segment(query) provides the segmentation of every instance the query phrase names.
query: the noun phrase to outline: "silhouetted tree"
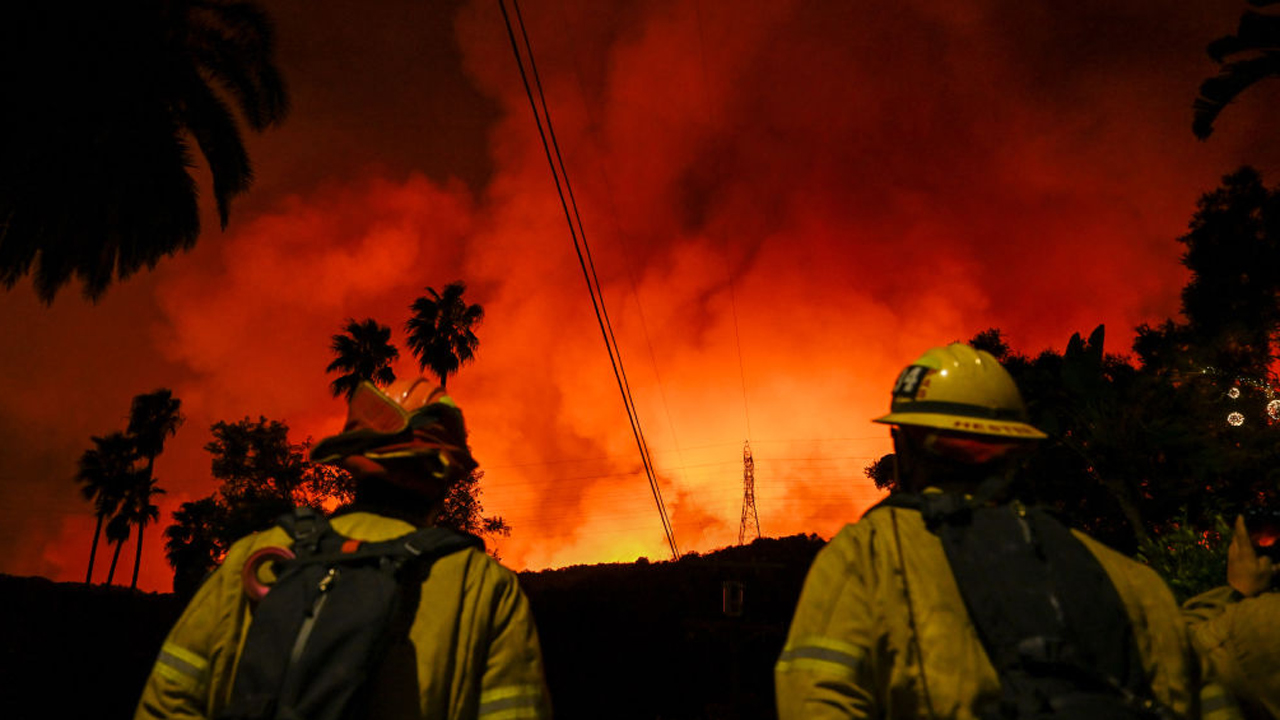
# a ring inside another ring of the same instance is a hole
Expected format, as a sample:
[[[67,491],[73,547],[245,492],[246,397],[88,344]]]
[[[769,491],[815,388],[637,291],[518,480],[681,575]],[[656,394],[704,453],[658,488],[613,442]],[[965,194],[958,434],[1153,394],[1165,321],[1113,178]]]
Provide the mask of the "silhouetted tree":
[[[86,500],[93,500],[95,513],[97,519],[85,583],[90,583],[99,539],[102,533],[104,522],[115,514],[124,496],[138,453],[133,439],[122,432],[117,431],[104,437],[91,437],[95,447],[84,452],[79,460],[76,481],[82,484],[81,491]]]
[[[1280,193],[1266,189],[1255,169],[1245,167],[1223,178],[1222,187],[1201,197],[1188,234],[1178,240],[1187,247],[1182,262],[1193,275],[1182,291],[1182,324],[1170,321],[1157,328],[1142,325],[1135,349],[1146,364],[1160,370],[1186,374],[1212,368],[1230,384],[1242,377],[1270,383],[1274,378],[1270,368],[1275,357],[1274,338],[1280,323]]]
[[[162,388],[150,393],[136,396],[132,402],[127,432],[133,437],[139,454],[147,462],[145,470],[149,473],[153,467],[155,458],[163,451],[166,439],[175,435],[178,428],[182,425],[184,418],[181,414],[181,401],[172,396],[172,390]]]
[[[1202,423],[1193,430],[1213,453],[1209,470],[1199,476],[1203,483],[1213,487],[1212,498],[1228,512],[1280,495],[1277,413],[1277,379],[1273,369],[1280,315],[1280,192],[1266,189],[1256,171],[1247,167],[1225,177],[1220,188],[1201,197],[1188,234],[1178,240],[1188,247],[1182,261],[1193,274],[1182,293],[1182,319],[1139,328],[1134,348],[1143,363],[1143,371],[1161,378],[1188,418],[1197,418]]]
[[[136,554],[130,589],[136,589],[141,559],[142,541],[146,525],[159,519],[158,508],[152,501],[153,496],[166,492],[158,486],[157,480],[146,471],[135,471],[130,485],[126,491],[116,518],[120,518],[128,526],[137,528]]]
[[[307,443],[290,443],[287,424],[260,416],[256,421],[249,418],[233,423],[221,421],[212,425],[213,440],[204,447],[212,455],[211,472],[222,483],[214,494],[199,501],[184,503],[174,515],[175,524],[166,529],[166,556],[175,570],[175,585],[189,589],[215,567],[235,540],[250,533],[268,528],[284,513],[299,505],[334,507],[351,501],[354,487],[349,475],[336,467],[311,463],[306,459]]]
[[[117,512],[108,522],[106,528],[106,536],[109,543],[115,545],[106,583],[108,585],[112,584],[120,553],[124,543],[128,540],[131,530],[131,519],[128,514]]]
[[[406,325],[409,346],[418,361],[420,370],[429,369],[440,378],[442,388],[447,386],[447,379],[474,358],[479,342],[474,330],[483,321],[484,309],[478,304],[469,305],[464,301],[465,283],[455,282],[445,286],[443,295],[430,286],[426,288],[427,295],[418,298],[411,305],[412,316]]]
[[[442,510],[436,521],[437,525],[486,537],[509,537],[511,530],[509,524],[500,516],[483,516],[484,509],[480,497],[484,493],[479,484],[484,475],[483,471],[476,470],[453,485],[445,498]]]
[[[173,523],[164,531],[167,562],[175,569],[174,592],[181,597],[188,598],[192,596],[206,577],[217,565],[225,554],[228,546],[221,530],[227,523],[227,509],[215,494],[201,499],[184,503],[173,514]]]
[[[1240,508],[1271,486],[1273,494],[1278,473],[1268,468],[1277,458],[1273,430],[1256,417],[1252,431],[1227,424],[1220,393],[1205,376],[1177,376],[1145,366],[1134,366],[1127,358],[1104,353],[1105,330],[1100,326],[1086,339],[1075,333],[1063,353],[1047,350],[1031,360],[1011,352],[1005,361],[1027,400],[1031,423],[1050,435],[1026,458],[1024,472],[1037,499],[1054,507],[1073,524],[1126,553],[1153,546],[1152,536],[1176,529],[1189,508],[1191,521],[1208,530],[1226,509]],[[1252,438],[1270,437],[1266,444]]]
[[[1213,60],[1221,65],[1218,75],[1203,82],[1193,106],[1194,113],[1193,133],[1202,140],[1213,132],[1213,124],[1222,110],[1242,92],[1262,79],[1280,76],[1280,16],[1247,10],[1242,14],[1236,34],[1218,38],[1209,44],[1206,51]],[[1259,7],[1273,5],[1280,0],[1249,0],[1250,4]],[[1230,62],[1224,62],[1232,56],[1241,56]]]
[[[223,482],[217,492],[229,509],[228,530],[231,539],[268,527],[283,513],[321,493],[314,490],[315,483],[333,483],[332,471],[306,460],[305,445],[291,443],[288,438],[288,427],[285,423],[261,417],[255,421],[246,418],[236,423],[218,422],[211,427],[215,439],[204,448],[213,455],[211,466],[213,476]],[[335,493],[338,502],[350,496],[350,483]]]
[[[975,349],[986,351],[1003,363],[1012,353],[1011,349],[1003,335],[1002,331],[997,328],[990,328],[975,335],[968,344]]]
[[[367,380],[378,386],[384,387],[395,381],[395,373],[389,365],[400,357],[398,351],[390,341],[390,328],[379,324],[372,317],[360,322],[349,319],[342,333],[332,336],[331,349],[337,356],[326,368],[326,372],[343,372],[329,387],[334,397],[343,396],[349,399],[361,381]]]
[[[155,458],[163,451],[166,439],[176,434],[184,419],[180,412],[181,401],[173,397],[170,389],[162,388],[150,393],[136,396],[132,402],[129,422],[127,431],[134,441],[138,453],[145,461],[134,486],[130,488],[130,503],[126,503],[126,509],[130,512],[133,523],[138,526],[136,557],[131,587],[135,589],[142,553],[143,530],[149,521],[157,519],[155,508],[150,503],[150,496],[165,492],[157,487],[153,475]]]
[[[274,59],[274,32],[259,3],[239,0],[133,0],[125,3],[77,3],[9,2],[0,11],[0,87],[4,87],[6,110],[0,118],[0,268],[0,279],[8,288],[32,271],[37,295],[47,303],[73,275],[82,279],[85,297],[97,300],[110,284],[196,243],[200,228],[190,142],[194,141],[213,179],[213,193],[223,228],[227,223],[231,199],[248,189],[253,176],[233,107],[252,130],[262,131],[285,116],[288,96]]]
[[[1132,551],[1149,533],[1144,507],[1154,500],[1162,505],[1179,491],[1174,486],[1184,458],[1173,450],[1182,433],[1179,416],[1169,414],[1156,386],[1140,377],[1124,358],[1104,353],[1105,329],[1101,325],[1086,338],[1074,333],[1062,354],[1047,350],[1032,360],[1005,364],[1023,389],[1032,423],[1050,435],[1027,462],[1040,499],[1054,505],[1077,525],[1108,542]],[[1164,449],[1163,463],[1158,445]],[[1153,492],[1165,494],[1157,499]]]

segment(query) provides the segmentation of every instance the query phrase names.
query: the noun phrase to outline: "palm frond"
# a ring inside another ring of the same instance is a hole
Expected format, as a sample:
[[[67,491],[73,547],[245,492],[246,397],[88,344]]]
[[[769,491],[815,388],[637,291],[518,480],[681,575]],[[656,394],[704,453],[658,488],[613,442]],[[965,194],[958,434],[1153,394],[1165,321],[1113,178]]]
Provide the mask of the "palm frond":
[[[0,44],[0,86],[4,87],[7,105],[23,110],[0,116],[0,282],[7,288],[31,274],[38,297],[48,303],[63,286],[79,277],[86,297],[96,301],[111,284],[195,244],[200,228],[188,133],[209,161],[221,224],[227,224],[230,200],[250,185],[249,161],[233,113],[237,108],[256,131],[283,119],[289,101],[273,56],[274,34],[260,3],[211,0],[178,0],[174,2],[78,3],[72,13],[59,4],[21,2],[0,4],[0,23],[6,42]]]
[[[215,199],[222,227],[226,227],[229,217],[230,202],[233,197],[245,191],[253,181],[253,174],[243,140],[230,110],[192,69],[189,76],[179,114],[182,124],[190,130],[207,162],[213,179]]]
[[[281,121],[288,114],[289,102],[286,86],[274,60],[274,27],[266,13],[251,2],[209,4],[205,7],[209,12],[193,12],[191,16],[191,43],[193,56],[200,67],[225,91],[234,97],[247,122],[254,130],[262,130]]]
[[[362,380],[368,380],[384,387],[394,381],[396,375],[389,365],[399,358],[399,351],[390,341],[391,327],[381,325],[372,317],[360,322],[348,318],[343,333],[332,336],[331,349],[337,357],[326,367],[327,372],[341,371],[345,373],[330,383],[330,390],[335,397],[343,395],[349,398]]]
[[[1204,139],[1212,135],[1214,122],[1223,109],[1243,91],[1260,80],[1280,75],[1280,52],[1266,52],[1260,56],[1223,65],[1218,75],[1203,81],[1199,91],[1199,97],[1193,102],[1193,131],[1198,138]]]
[[[1247,51],[1274,49],[1280,46],[1280,16],[1249,11],[1245,11],[1242,15],[1235,34],[1216,39],[1207,46],[1206,51],[1213,60],[1220,63],[1228,56]]]

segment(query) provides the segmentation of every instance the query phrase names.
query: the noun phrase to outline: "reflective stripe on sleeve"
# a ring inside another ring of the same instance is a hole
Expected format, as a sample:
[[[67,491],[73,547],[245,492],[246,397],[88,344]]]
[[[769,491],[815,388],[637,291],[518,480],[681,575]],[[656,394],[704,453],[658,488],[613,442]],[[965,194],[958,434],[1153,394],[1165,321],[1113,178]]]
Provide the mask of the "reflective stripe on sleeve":
[[[852,679],[858,671],[866,654],[862,648],[852,644],[828,638],[818,637],[810,637],[785,648],[776,666],[777,672],[787,672],[795,670],[805,670],[827,675],[833,675]]]
[[[204,658],[186,649],[171,643],[165,643],[162,647],[155,666],[156,673],[174,682],[187,687],[196,687],[202,684],[208,664]]]
[[[1200,693],[1201,705],[1201,716],[1203,720],[1224,720],[1239,717],[1238,709],[1233,699],[1222,686],[1215,684],[1208,684],[1202,688]]]
[[[500,687],[482,693],[480,697],[479,717],[489,720],[501,720],[531,718],[539,718],[539,707],[543,689],[535,685],[518,685]]]

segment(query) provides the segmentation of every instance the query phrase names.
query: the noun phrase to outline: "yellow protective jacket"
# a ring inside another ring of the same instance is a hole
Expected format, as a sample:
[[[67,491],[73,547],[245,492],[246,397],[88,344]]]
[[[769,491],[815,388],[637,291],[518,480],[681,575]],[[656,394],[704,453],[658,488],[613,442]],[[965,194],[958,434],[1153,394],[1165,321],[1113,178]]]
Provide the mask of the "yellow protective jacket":
[[[1194,646],[1208,660],[1220,682],[1237,697],[1246,716],[1250,718],[1280,718],[1280,592],[1267,592],[1253,598],[1243,598],[1226,585],[1189,599],[1183,606],[1184,616],[1190,627]]]
[[[776,692],[780,720],[947,718],[961,720],[976,718],[978,709],[1000,697],[1000,682],[968,615],[939,538],[928,531],[918,511],[893,507],[876,510],[842,529],[817,556],[808,574],[781,657],[775,666]],[[1220,687],[1200,684],[1198,661],[1192,649],[1175,599],[1155,572],[1078,533],[1112,579],[1132,621],[1136,642],[1155,697],[1183,717],[1222,720],[1238,716],[1234,702]]]
[[[375,717],[506,720],[551,717],[537,635],[528,603],[513,574],[482,551],[470,548],[437,559],[422,585],[419,608],[408,637],[417,655],[385,670],[386,677],[416,670],[416,698],[403,693],[374,692]],[[232,546],[220,568],[204,583],[166,639],[145,686],[134,718],[213,718],[227,705],[239,656],[253,612],[242,587],[241,572],[248,557],[259,548],[292,544],[284,529],[277,527],[244,538]],[[335,531],[352,538],[373,542],[399,537],[416,529],[406,522],[368,513],[353,513],[332,519]]]

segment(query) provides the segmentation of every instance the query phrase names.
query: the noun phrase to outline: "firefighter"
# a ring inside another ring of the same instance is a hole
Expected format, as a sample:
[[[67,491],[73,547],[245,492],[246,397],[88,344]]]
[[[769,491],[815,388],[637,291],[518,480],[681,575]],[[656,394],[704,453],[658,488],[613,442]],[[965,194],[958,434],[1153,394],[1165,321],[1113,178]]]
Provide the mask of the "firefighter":
[[[893,390],[891,412],[874,420],[892,426],[897,489],[886,501],[840,531],[817,556],[809,572],[774,676],[780,720],[866,718],[971,718],[1012,717],[1024,698],[1007,695],[1014,683],[1004,681],[989,656],[949,559],[954,545],[943,545],[950,524],[926,525],[925,512],[895,498],[914,498],[936,518],[956,518],[961,510],[977,514],[980,509],[1026,511],[1010,497],[1019,460],[1047,436],[1028,423],[1024,403],[1011,376],[990,354],[959,343],[931,349],[901,373]],[[1235,718],[1235,704],[1219,687],[1199,682],[1199,668],[1173,596],[1155,573],[1083,535],[1061,529],[1062,537],[1087,559],[1100,583],[1114,585],[1114,623],[1131,627],[1140,665],[1132,672],[1149,707],[1182,717]],[[1014,577],[998,565],[987,575],[1000,581],[975,584],[1004,603],[1035,586],[1031,577]],[[1127,706],[1142,699],[1128,698],[1124,711],[1077,713],[1094,717],[1129,717]],[[974,609],[989,614],[992,605],[1017,609],[1019,600],[1010,605],[990,604]],[[978,547],[973,554],[979,561],[993,547]],[[967,575],[965,588],[976,586]]]
[[[389,659],[371,687],[368,717],[425,718],[550,718],[538,639],[527,600],[517,583],[517,576],[480,549],[468,548],[437,559],[421,585],[418,609],[408,633],[408,657]],[[401,537],[433,522],[451,485],[474,469],[461,413],[445,393],[421,380],[396,400],[365,381],[352,393],[345,430],[314,445],[312,460],[341,466],[355,476],[355,502],[330,520],[334,529],[346,537],[371,543]],[[206,580],[167,637],[143,691],[135,718],[215,718],[226,708],[252,612],[248,578],[241,575],[248,558],[261,549],[290,545],[288,534],[278,526],[241,539],[231,547],[220,567]]]
[[[1254,547],[1244,517],[1238,515],[1228,550],[1227,585],[1198,595],[1184,603],[1184,616],[1190,625],[1193,644],[1210,662],[1221,681],[1237,698],[1246,718],[1280,718],[1280,595],[1275,586],[1275,570],[1272,560]]]

